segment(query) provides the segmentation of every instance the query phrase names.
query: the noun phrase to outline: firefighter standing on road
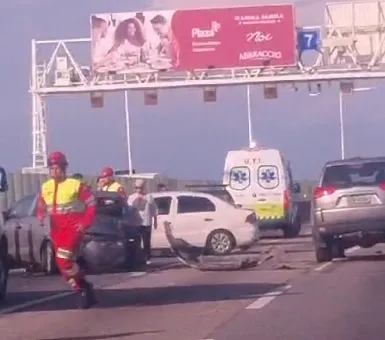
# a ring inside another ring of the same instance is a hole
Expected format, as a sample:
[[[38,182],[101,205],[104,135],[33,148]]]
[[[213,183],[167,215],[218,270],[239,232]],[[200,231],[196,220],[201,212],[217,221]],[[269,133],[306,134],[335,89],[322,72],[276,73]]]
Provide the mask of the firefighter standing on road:
[[[65,280],[69,282],[75,290],[79,292],[81,297],[80,308],[87,309],[96,303],[92,285],[86,281],[83,273],[76,262],[76,253],[83,238],[83,235],[86,229],[91,226],[95,218],[95,199],[88,187],[83,184],[77,179],[67,178],[66,171],[68,164],[65,155],[60,152],[55,152],[50,155],[48,161],[49,169],[51,178],[43,184],[39,199],[37,214],[39,221],[43,224],[46,217],[50,218],[51,232],[51,238],[55,247],[56,260],[58,268]]]
[[[102,188],[101,191],[117,192],[126,198],[126,194],[124,189],[119,183],[114,180],[114,172],[112,168],[108,167],[107,167],[103,169],[99,178],[100,178],[100,183]]]

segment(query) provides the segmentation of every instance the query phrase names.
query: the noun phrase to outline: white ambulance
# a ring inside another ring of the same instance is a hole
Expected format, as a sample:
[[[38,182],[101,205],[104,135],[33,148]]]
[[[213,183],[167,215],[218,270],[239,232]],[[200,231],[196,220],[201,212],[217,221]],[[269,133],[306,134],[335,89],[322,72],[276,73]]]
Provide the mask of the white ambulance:
[[[265,229],[282,229],[284,233],[285,237],[295,237],[299,235],[301,228],[301,222],[297,205],[293,200],[293,194],[299,193],[300,189],[299,184],[293,182],[292,175],[289,162],[285,160],[279,150],[262,147],[252,147],[239,150],[229,151],[225,161],[223,183],[237,206],[246,209],[250,209],[254,210],[259,221],[259,226],[261,230]]]

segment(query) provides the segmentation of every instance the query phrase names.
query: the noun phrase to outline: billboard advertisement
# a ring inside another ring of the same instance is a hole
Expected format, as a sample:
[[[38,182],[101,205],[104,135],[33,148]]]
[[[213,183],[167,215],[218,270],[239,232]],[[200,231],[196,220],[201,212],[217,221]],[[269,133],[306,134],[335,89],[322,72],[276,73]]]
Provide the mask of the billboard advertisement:
[[[296,64],[296,40],[294,10],[293,5],[271,5],[263,6],[186,10],[172,10],[102,14],[91,15],[91,48],[93,73],[139,73],[156,70],[187,71],[200,69],[277,66],[288,66]]]

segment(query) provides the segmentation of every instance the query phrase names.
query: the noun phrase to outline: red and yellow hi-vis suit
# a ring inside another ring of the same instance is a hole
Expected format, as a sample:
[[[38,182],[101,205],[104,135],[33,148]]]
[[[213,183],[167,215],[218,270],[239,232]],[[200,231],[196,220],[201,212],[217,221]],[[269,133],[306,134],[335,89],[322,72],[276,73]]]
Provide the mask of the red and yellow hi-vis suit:
[[[122,185],[121,185],[117,182],[113,181],[115,182],[110,183],[112,184],[105,185],[102,187],[102,191],[115,192],[119,193],[121,196],[126,197],[126,194],[124,189]]]
[[[83,232],[93,224],[95,217],[95,199],[89,188],[76,179],[68,178],[60,182],[51,179],[45,182],[42,186],[39,198],[37,213],[38,219],[43,220],[47,215],[50,219],[51,227],[51,238],[55,246],[57,266],[65,280],[69,282],[75,290],[80,290],[84,281],[84,274],[76,263],[76,255],[83,238]]]

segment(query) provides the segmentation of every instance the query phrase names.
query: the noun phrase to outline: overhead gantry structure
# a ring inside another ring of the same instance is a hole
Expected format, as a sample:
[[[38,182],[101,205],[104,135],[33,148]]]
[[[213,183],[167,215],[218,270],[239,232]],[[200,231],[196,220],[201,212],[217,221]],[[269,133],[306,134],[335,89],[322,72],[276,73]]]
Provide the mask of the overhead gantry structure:
[[[155,91],[159,89],[168,89],[192,87],[199,88],[213,88],[222,86],[257,85],[273,88],[287,84],[295,89],[304,83],[310,87],[314,83],[319,90],[322,83],[339,82],[352,83],[357,80],[385,78],[385,1],[369,2],[337,3],[327,4],[325,8],[325,21],[323,26],[297,27],[298,56],[296,65],[288,67],[240,68],[218,69],[177,72],[162,70],[143,71],[128,74],[119,72],[100,74],[93,74],[90,66],[80,62],[82,54],[78,51],[90,50],[91,38],[41,41],[32,40],[31,87],[32,102],[33,154],[32,170],[44,169],[47,165],[47,139],[46,108],[45,101],[48,96],[87,94],[94,98],[109,92],[132,90]],[[44,58],[39,52],[50,47],[51,54],[49,58]]]

